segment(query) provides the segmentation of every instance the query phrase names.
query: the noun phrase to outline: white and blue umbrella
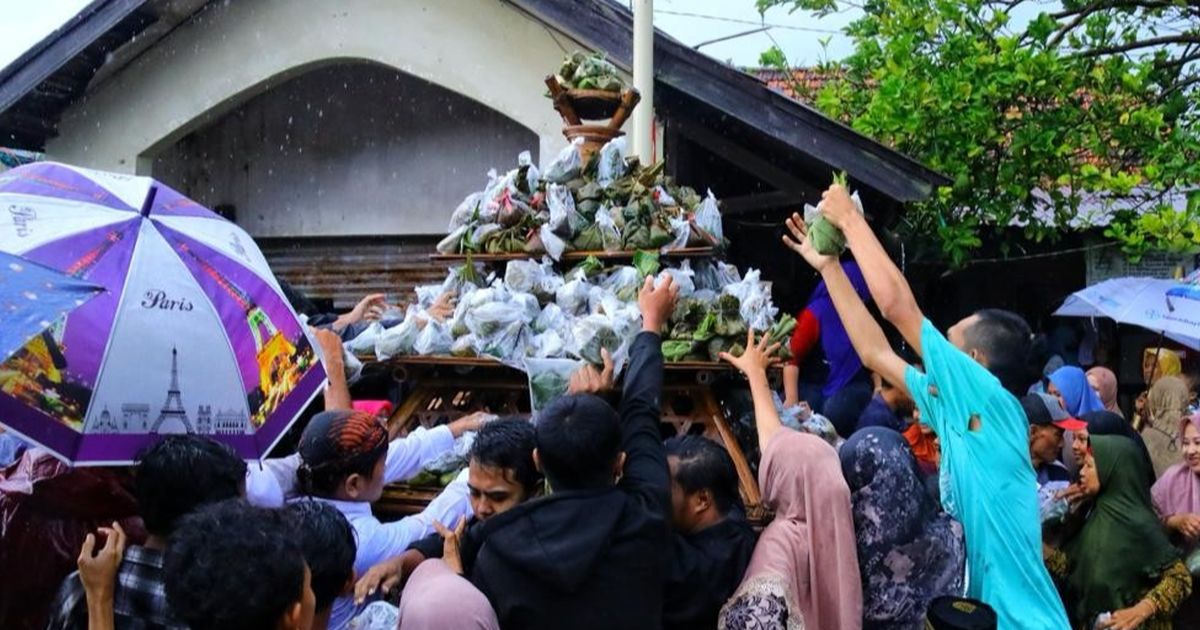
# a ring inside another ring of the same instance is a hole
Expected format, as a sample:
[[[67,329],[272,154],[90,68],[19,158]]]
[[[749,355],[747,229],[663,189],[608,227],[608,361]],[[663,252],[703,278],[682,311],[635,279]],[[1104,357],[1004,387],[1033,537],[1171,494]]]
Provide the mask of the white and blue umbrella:
[[[1077,317],[1108,318],[1122,324],[1138,326],[1163,335],[1193,349],[1200,349],[1200,270],[1181,280],[1171,280],[1143,277],[1125,277],[1105,281],[1072,294],[1054,314],[1058,316]]]

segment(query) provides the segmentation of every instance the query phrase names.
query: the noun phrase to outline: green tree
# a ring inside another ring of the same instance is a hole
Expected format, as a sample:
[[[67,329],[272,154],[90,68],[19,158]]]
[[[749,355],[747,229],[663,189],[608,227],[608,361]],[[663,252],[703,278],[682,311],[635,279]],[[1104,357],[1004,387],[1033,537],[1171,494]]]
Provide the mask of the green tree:
[[[1030,0],[867,0],[861,7],[846,0],[756,0],[760,12],[776,6],[823,15],[848,8],[860,8],[863,14],[846,29],[856,48],[848,58],[821,64],[831,79],[817,94],[807,95],[822,111],[950,176],[954,183],[908,213],[905,231],[914,236],[936,234],[934,254],[960,266],[985,237],[999,239],[1005,253],[1017,242],[1003,239],[1018,225],[1023,239],[1040,241],[1107,222],[1105,233],[1134,258],[1149,250],[1186,251],[1200,248],[1200,106],[1200,4],[1179,0],[1073,0],[1052,4]],[[764,63],[786,67],[784,52],[774,48],[763,55]],[[1186,209],[1174,209],[1169,200],[1186,194]],[[1036,18],[1017,24],[1011,17],[1036,11]],[[1080,212],[1099,203],[1103,212]]]

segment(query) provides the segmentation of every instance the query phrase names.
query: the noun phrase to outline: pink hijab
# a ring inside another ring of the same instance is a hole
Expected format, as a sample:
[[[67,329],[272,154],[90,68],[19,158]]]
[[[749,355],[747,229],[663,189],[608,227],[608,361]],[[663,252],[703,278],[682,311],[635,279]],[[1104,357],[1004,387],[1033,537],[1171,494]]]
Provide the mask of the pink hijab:
[[[785,429],[774,435],[763,454],[759,474],[764,503],[776,513],[774,519],[761,534],[742,583],[764,576],[776,576],[789,587],[789,597],[800,609],[807,627],[825,630],[858,630],[862,623],[862,594],[855,533],[851,510],[850,491],[842,474],[838,454],[828,443],[815,436]]]
[[[1160,516],[1164,518],[1178,514],[1193,513],[1200,513],[1200,477],[1190,469],[1186,462],[1180,462],[1165,470],[1151,489],[1154,505]],[[1200,414],[1183,419],[1180,425],[1179,434],[1181,440],[1188,422],[1200,430]]]
[[[423,561],[413,573],[403,590],[399,608],[399,630],[499,630],[499,624],[495,613],[486,597],[467,580],[454,572],[441,559]]]
[[[1104,367],[1094,367],[1087,371],[1087,377],[1091,380],[1095,381],[1098,395],[1104,405],[1106,410],[1123,415],[1118,403],[1118,381],[1116,375],[1112,370]]]

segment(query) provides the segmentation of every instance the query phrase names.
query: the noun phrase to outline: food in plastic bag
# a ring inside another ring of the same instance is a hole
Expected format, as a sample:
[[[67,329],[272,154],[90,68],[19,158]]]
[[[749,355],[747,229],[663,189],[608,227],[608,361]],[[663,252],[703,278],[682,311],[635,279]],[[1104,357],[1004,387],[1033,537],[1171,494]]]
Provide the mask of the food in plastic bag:
[[[357,382],[361,377],[364,367],[362,361],[343,347],[343,362],[344,374],[347,384],[351,385]]]
[[[495,301],[480,304],[467,310],[466,317],[466,325],[469,331],[482,341],[496,334],[513,322],[523,324],[529,320],[525,307],[520,304],[504,301]]]
[[[602,348],[608,350],[610,354],[615,354],[618,348],[622,345],[622,341],[615,332],[610,318],[598,315],[590,315],[576,320],[572,326],[573,342],[572,354],[590,363],[598,365],[603,364]]]
[[[662,352],[665,360],[669,362],[676,362],[684,360],[686,356],[692,353],[697,345],[693,340],[672,339],[662,342]]]
[[[527,325],[522,321],[512,321],[491,336],[479,336],[477,342],[476,349],[479,355],[487,355],[501,360],[506,363],[518,362],[528,354],[529,337]]]
[[[383,600],[370,603],[350,621],[349,630],[391,630],[399,626],[399,607]]]
[[[588,221],[576,209],[575,202],[570,189],[564,186],[556,184],[550,184],[546,192],[546,202],[549,213],[549,219],[547,224],[554,233],[564,238],[570,238],[588,225]]]
[[[654,188],[651,194],[654,200],[662,207],[669,207],[676,206],[679,204],[675,199],[663,186],[659,185]]]
[[[678,295],[682,298],[690,296],[695,290],[695,285],[693,281],[694,271],[691,269],[690,260],[684,260],[678,268],[667,268],[663,273],[670,275],[674,283],[679,289]]]
[[[467,234],[469,229],[469,225],[463,225],[453,229],[436,246],[436,250],[442,254],[450,254],[459,253],[462,248],[462,241]]]
[[[477,338],[472,334],[468,333],[459,337],[451,344],[449,352],[451,356],[462,358],[472,358],[477,356],[476,348]]]
[[[568,388],[570,376],[584,364],[580,361],[568,359],[540,359],[533,358],[524,360],[524,368],[529,378],[530,388],[531,409],[535,415],[552,401],[566,394]]]
[[[527,150],[518,153],[518,162],[519,170],[525,170],[525,184],[527,191],[534,191],[538,189],[540,178],[540,171],[535,163],[533,163],[531,152]]]
[[[1061,522],[1068,514],[1070,510],[1069,501],[1065,498],[1058,498],[1058,494],[1069,486],[1069,482],[1063,481],[1052,481],[1039,486],[1038,493],[1039,512],[1042,524]]]
[[[583,166],[579,150],[583,143],[583,138],[576,138],[570,145],[561,150],[554,160],[544,171],[542,175],[542,180],[556,184],[563,184],[580,176]]]
[[[816,207],[806,204],[804,208],[804,218],[809,230],[809,236],[812,246],[818,253],[828,256],[841,254],[846,249],[846,239],[840,230],[826,220],[821,212],[820,202]],[[833,183],[846,187],[847,183],[846,173],[842,172],[834,174]],[[851,193],[851,198],[860,214],[865,213],[858,192]]]
[[[598,231],[601,243],[601,248],[606,251],[620,251],[622,244],[622,238],[621,233],[615,222],[611,209],[607,206],[602,206],[596,215],[594,225]]]
[[[550,330],[533,335],[528,348],[528,352],[530,356],[538,358],[552,358],[561,357],[565,351],[565,343],[562,338],[556,330]]]
[[[451,232],[458,228],[466,225],[478,219],[478,214],[479,208],[482,202],[484,193],[482,191],[468,194],[459,205],[452,213],[448,229]]]
[[[450,350],[453,340],[445,326],[439,322],[431,320],[422,329],[413,345],[413,350],[419,355],[446,355]]]
[[[631,266],[620,266],[611,272],[601,285],[612,292],[619,301],[626,302],[636,301],[642,285],[643,277],[639,270]]]
[[[692,236],[691,222],[683,217],[669,219],[672,238],[671,242],[663,246],[661,250],[666,251],[681,249],[687,247]]]
[[[552,299],[556,290],[562,283],[562,279],[553,273],[553,267],[548,263],[539,263],[529,260],[516,260],[508,263],[505,272],[505,285],[513,291],[530,293],[543,301]]]
[[[723,293],[738,298],[740,305],[740,312],[747,325],[756,330],[764,331],[769,329],[778,313],[778,309],[772,303],[769,287],[764,283],[760,281],[760,271],[755,269],[749,271],[740,282],[728,285],[723,289]]]
[[[544,224],[539,229],[537,235],[545,252],[553,259],[557,261],[561,260],[562,256],[567,250],[568,246],[566,242],[554,233],[550,228],[548,224]]]
[[[643,250],[639,250],[633,254],[632,264],[640,273],[643,277],[653,275],[657,273],[661,267],[658,252]]]
[[[346,349],[350,352],[357,355],[364,355],[373,352],[377,341],[379,337],[384,331],[384,327],[380,322],[376,321],[369,324],[361,333],[351,340],[345,343]]]
[[[527,323],[531,322],[539,316],[542,309],[537,297],[530,293],[513,291],[511,294],[510,302],[523,308],[525,313],[523,319]]]
[[[375,345],[375,355],[380,360],[386,360],[394,356],[411,355],[414,351],[414,346],[421,331],[419,322],[423,322],[416,307],[410,307],[403,323],[382,333],[378,338]]]
[[[710,189],[705,198],[696,209],[694,219],[696,226],[712,237],[714,245],[720,245],[723,240],[722,218],[718,206],[718,202]]]
[[[576,316],[585,313],[588,309],[589,285],[583,280],[576,279],[567,282],[556,291],[555,303],[561,308],[563,313],[569,316]]]
[[[626,136],[620,136],[606,143],[599,152],[596,181],[602,188],[607,189],[618,179],[624,176],[627,170],[625,161],[627,141]]]
[[[561,308],[555,303],[551,303],[546,305],[538,316],[531,325],[531,327],[535,333],[543,333],[549,331],[559,331],[563,330],[568,326],[567,321]]]

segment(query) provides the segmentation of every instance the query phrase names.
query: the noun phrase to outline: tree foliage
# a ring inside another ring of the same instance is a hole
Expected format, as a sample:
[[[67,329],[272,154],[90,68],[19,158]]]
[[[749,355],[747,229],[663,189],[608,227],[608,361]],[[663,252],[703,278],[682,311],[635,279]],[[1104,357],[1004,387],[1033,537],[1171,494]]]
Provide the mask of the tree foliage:
[[[820,69],[832,77],[818,93],[807,96],[824,112],[948,175],[954,183],[909,213],[905,230],[914,235],[935,235],[936,254],[962,265],[984,238],[1001,238],[1019,226],[1023,240],[1055,239],[1067,231],[1107,225],[1104,232],[1134,258],[1149,250],[1184,251],[1200,248],[1200,107],[1200,4],[1181,0],[1070,0],[1051,4],[1028,0],[868,0],[861,7],[844,0],[756,0],[760,12],[776,6],[822,15],[854,7],[863,14],[846,29],[856,48],[846,59],[824,63]],[[784,52],[774,48],[762,56],[767,64],[786,67]],[[1017,241],[1001,241],[1005,252]]]

